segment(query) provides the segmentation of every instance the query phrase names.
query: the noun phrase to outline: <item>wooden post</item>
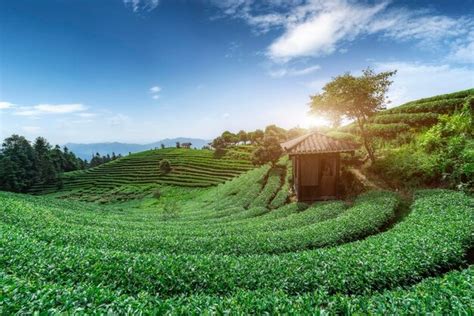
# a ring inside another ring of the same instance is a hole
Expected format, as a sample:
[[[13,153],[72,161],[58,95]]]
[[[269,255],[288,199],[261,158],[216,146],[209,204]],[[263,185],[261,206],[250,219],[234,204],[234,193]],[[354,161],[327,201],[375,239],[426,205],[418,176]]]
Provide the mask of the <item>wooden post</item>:
[[[336,198],[339,198],[339,187],[340,169],[340,155],[338,152],[336,155],[336,179],[335,183],[336,187],[335,188]]]
[[[302,191],[301,182],[301,164],[300,155],[298,155],[296,156],[297,162],[297,177],[298,181],[297,186],[297,200],[300,201],[301,201],[301,195]]]

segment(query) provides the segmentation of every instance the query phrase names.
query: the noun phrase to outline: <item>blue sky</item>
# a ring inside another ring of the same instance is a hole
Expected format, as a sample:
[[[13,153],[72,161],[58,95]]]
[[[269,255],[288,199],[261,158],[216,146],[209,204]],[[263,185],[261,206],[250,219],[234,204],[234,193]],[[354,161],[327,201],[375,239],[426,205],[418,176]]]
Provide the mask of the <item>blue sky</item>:
[[[316,93],[332,77],[347,71],[357,74],[368,66],[378,71],[398,69],[390,95],[394,106],[412,99],[474,87],[474,1],[415,1],[227,0],[1,0],[0,5],[0,138],[16,133],[32,138],[42,134],[54,143],[116,141],[146,143],[164,138],[179,136],[213,138],[224,130],[255,129],[274,123],[284,127],[309,126],[316,120],[307,116],[309,95]]]

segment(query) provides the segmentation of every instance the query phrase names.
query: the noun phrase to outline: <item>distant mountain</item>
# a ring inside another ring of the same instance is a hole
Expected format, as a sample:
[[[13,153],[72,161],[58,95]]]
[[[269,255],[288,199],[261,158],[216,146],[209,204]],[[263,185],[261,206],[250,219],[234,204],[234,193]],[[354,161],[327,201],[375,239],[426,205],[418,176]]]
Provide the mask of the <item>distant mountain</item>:
[[[184,143],[188,142],[192,143],[192,148],[201,148],[211,141],[202,139],[179,137],[180,138],[165,139],[155,142],[147,144],[119,143],[121,142],[92,143],[88,144],[72,143],[68,143],[64,145],[71,151],[75,153],[79,158],[90,160],[93,154],[98,153],[102,155],[111,154],[114,152],[117,156],[119,154],[126,155],[130,152],[133,153],[156,148],[161,148],[161,144],[163,144],[167,147],[175,147],[177,142]]]

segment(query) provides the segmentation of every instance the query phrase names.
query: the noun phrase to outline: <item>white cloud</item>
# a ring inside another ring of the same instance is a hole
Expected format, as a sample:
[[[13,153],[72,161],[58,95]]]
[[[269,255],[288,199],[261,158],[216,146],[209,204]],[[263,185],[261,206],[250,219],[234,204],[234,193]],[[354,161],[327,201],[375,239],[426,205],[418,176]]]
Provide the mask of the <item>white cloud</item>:
[[[313,73],[321,68],[319,65],[312,65],[314,66],[310,66],[303,68],[298,69],[292,68],[282,67],[275,70],[273,70],[269,71],[269,75],[272,77],[276,78],[280,78],[286,76],[302,76],[307,75]]]
[[[60,114],[78,112],[86,110],[86,107],[82,104],[61,104],[57,105],[47,104],[40,104],[35,106],[34,105],[34,109],[44,113],[56,113]]]
[[[47,114],[66,114],[84,111],[88,108],[82,104],[59,104],[55,105],[51,104],[40,104],[30,107],[20,107],[19,110],[14,113],[15,115],[26,116],[35,116]]]
[[[222,116],[222,118],[226,119],[230,117],[230,113],[224,113]]]
[[[12,103],[4,101],[0,101],[0,110],[7,109],[14,107],[15,105]]]
[[[334,52],[336,48],[336,44],[343,40],[350,40],[364,31],[364,27],[374,16],[385,8],[386,4],[384,3],[373,6],[367,6],[355,5],[342,2],[330,2],[322,8],[318,5],[318,11],[312,12],[312,16],[296,23],[289,23],[284,34],[273,42],[269,47],[267,52],[268,56],[274,60],[288,60],[296,57],[309,56],[317,56],[326,55]]]
[[[159,93],[163,90],[162,89],[160,86],[157,85],[152,87],[149,90],[149,91],[152,95],[152,98],[155,100],[159,99],[160,97]]]
[[[474,32],[473,32],[470,37],[467,41],[456,44],[454,46],[451,53],[448,57],[448,59],[456,62],[465,63],[474,63]]]
[[[392,105],[398,105],[416,99],[472,88],[474,85],[474,68],[470,67],[456,67],[446,64],[438,65],[417,63],[397,62],[388,62],[384,63],[375,63],[375,71],[397,70],[398,72],[394,78],[392,86],[389,93],[389,97],[392,101]]]
[[[459,47],[459,52],[453,54],[463,60],[470,59],[469,50],[471,46],[465,44],[466,35],[474,29],[474,20],[472,16],[463,16],[456,18],[438,14],[428,10],[411,10],[401,7],[387,0],[373,4],[366,2],[362,3],[349,0],[340,0],[326,1],[320,0],[296,1],[272,1],[260,2],[249,0],[242,0],[228,1],[215,1],[216,5],[221,9],[226,16],[243,19],[258,32],[266,32],[271,29],[282,29],[283,33],[268,46],[266,53],[269,58],[277,62],[283,62],[302,57],[316,57],[331,54],[338,50],[342,52],[347,48],[341,46],[345,43],[367,35],[375,34],[382,38],[386,38],[396,41],[417,41],[420,47],[449,46],[456,42]]]
[[[131,7],[134,12],[145,11],[151,11],[155,9],[159,4],[159,0],[123,0],[124,4],[129,7]]]
[[[150,92],[153,93],[158,93],[162,90],[161,87],[157,86],[154,86],[150,88]]]
[[[455,19],[447,16],[439,15],[432,15],[423,11],[396,10],[392,12],[387,12],[371,22],[367,29],[367,33],[374,33],[381,32],[382,36],[394,39],[400,41],[417,40],[422,46],[431,46],[436,44],[445,39],[455,38],[465,36],[470,28],[474,27],[474,21],[472,18],[462,17]]]

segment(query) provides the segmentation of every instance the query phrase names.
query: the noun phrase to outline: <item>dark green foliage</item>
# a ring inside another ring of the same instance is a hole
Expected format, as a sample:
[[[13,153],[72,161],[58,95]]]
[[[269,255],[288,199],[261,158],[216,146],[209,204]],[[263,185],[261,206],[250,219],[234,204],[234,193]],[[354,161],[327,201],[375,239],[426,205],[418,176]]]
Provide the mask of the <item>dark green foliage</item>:
[[[450,115],[440,116],[438,123],[425,132],[418,135],[408,144],[399,145],[395,148],[390,148],[383,150],[381,159],[371,166],[371,170],[385,178],[393,187],[416,186],[430,184],[441,184],[468,190],[474,186],[474,149],[473,108],[474,96],[465,100],[463,108]]]
[[[252,155],[252,161],[254,165],[261,165],[269,163],[274,167],[280,158],[283,153],[283,149],[281,147],[280,143],[280,139],[278,135],[274,133],[266,134],[261,145],[259,145]]]
[[[28,141],[24,137],[17,135],[13,135],[4,140],[0,154],[0,187],[4,190],[18,192],[24,192],[30,188],[38,177],[38,173],[35,164],[36,159],[34,150]]]
[[[169,173],[171,170],[171,164],[169,160],[167,159],[162,159],[159,164],[160,173],[161,172],[165,174]]]
[[[335,77],[323,87],[322,92],[311,97],[310,106],[311,112],[316,115],[324,116],[333,121],[333,126],[338,127],[343,119],[349,119],[354,120],[353,126],[357,129],[363,144],[371,161],[375,162],[375,155],[372,140],[373,135],[366,127],[368,119],[380,111],[383,110],[388,102],[386,95],[391,84],[390,79],[397,71],[391,71],[376,73],[369,68],[362,72],[362,76],[354,76],[348,73]]]
[[[190,150],[171,148],[145,151],[127,156],[86,170],[64,173],[61,178],[64,183],[63,191],[71,191],[72,196],[75,190],[87,190],[94,195],[94,190],[103,189],[111,189],[126,185],[165,184],[192,187],[209,187],[230,179],[252,168],[250,161],[250,155],[246,150],[245,146],[238,146],[239,150],[232,148],[228,150],[219,158],[214,157],[213,152],[208,150]],[[36,185],[31,191],[35,193],[48,193],[58,191],[55,185]],[[168,173],[160,172],[159,163],[165,159],[169,161],[173,171]]]
[[[428,113],[407,113],[385,114],[377,115],[373,117],[372,122],[378,124],[386,124],[401,123],[409,125],[418,127],[423,126],[430,126],[436,123],[438,119],[439,114],[427,112]]]
[[[393,113],[418,113],[422,112],[435,113],[447,114],[452,113],[457,109],[461,109],[466,98],[474,95],[474,89],[467,90],[449,94],[441,95],[429,98],[421,99],[406,103],[400,106],[388,110],[383,112],[384,114]]]
[[[417,194],[409,215],[391,229],[355,242],[333,247],[272,255],[265,254],[248,256],[177,253],[172,249],[159,249],[161,245],[155,236],[167,236],[175,239],[176,246],[188,242],[200,247],[201,239],[213,239],[219,243],[230,234],[251,239],[253,232],[258,237],[265,230],[271,239],[265,245],[270,248],[279,237],[285,238],[296,229],[311,231],[302,224],[312,218],[322,226],[347,221],[353,226],[343,226],[342,236],[353,231],[351,227],[375,223],[384,216],[385,211],[377,213],[375,206],[391,199],[387,196],[368,195],[360,201],[352,216],[343,212],[333,217],[330,210],[337,210],[337,202],[320,204],[305,210],[293,204],[270,212],[242,209],[221,217],[201,198],[186,202],[175,200],[177,209],[164,200],[164,212],[127,211],[78,203],[6,193],[0,193],[0,274],[0,286],[4,295],[1,312],[41,312],[51,307],[58,311],[86,309],[92,313],[107,308],[124,308],[137,313],[151,310],[193,312],[198,308],[201,312],[231,308],[243,311],[291,311],[296,314],[332,310],[335,314],[343,311],[403,313],[408,307],[412,313],[425,312],[424,307],[434,311],[449,310],[468,311],[472,304],[472,274],[469,270],[433,279],[426,278],[457,268],[465,263],[465,256],[473,241],[472,199],[459,192],[435,190]],[[319,238],[341,234],[341,229],[328,228]],[[294,246],[299,242],[296,238],[286,240]],[[372,209],[364,215],[364,204]],[[374,204],[367,204],[373,198]]]
[[[63,172],[85,168],[86,163],[77,157],[65,147],[63,151],[57,144],[53,149],[45,138],[38,137],[32,146],[23,136],[13,135],[4,140],[0,153],[0,190],[19,192],[25,192],[37,185],[50,185],[57,186],[62,184],[58,180],[59,174]]]

